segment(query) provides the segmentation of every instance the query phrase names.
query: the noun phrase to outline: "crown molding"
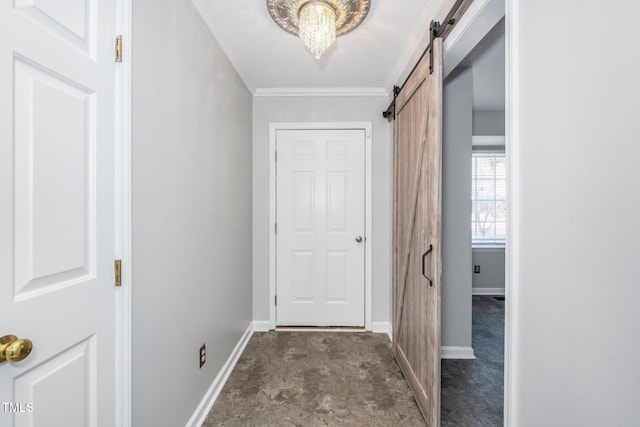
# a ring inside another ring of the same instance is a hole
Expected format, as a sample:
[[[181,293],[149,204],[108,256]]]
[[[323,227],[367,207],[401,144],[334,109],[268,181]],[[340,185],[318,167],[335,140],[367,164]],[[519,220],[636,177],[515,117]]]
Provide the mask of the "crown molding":
[[[325,87],[312,87],[308,88],[259,88],[254,91],[254,97],[319,97],[323,96],[330,97],[388,97],[389,93],[385,88],[363,87],[345,87],[341,88]]]
[[[444,0],[435,0],[426,8],[420,18],[419,23],[409,39],[402,54],[400,55],[395,67],[390,74],[386,87],[389,93],[392,92],[394,85],[401,85],[413,66],[419,59],[429,42],[430,38],[429,27],[431,20],[436,19],[437,13],[441,10]]]

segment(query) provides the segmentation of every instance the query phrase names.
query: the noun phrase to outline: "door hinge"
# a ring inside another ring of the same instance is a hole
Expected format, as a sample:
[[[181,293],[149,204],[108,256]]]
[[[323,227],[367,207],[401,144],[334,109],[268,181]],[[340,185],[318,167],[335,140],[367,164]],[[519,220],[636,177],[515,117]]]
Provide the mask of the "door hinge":
[[[277,149],[274,153],[274,159],[277,163],[277,156],[278,158],[277,153]]]
[[[115,62],[122,62],[122,48],[123,50],[122,41],[122,35],[117,35],[115,41]]]
[[[121,260],[115,260],[114,263],[115,281],[115,285],[116,287],[120,287],[122,283],[122,276],[121,271],[122,269],[121,264]]]
[[[277,307],[277,295],[275,295],[275,304]]]
[[[277,221],[274,225],[274,233],[278,234],[277,233]]]

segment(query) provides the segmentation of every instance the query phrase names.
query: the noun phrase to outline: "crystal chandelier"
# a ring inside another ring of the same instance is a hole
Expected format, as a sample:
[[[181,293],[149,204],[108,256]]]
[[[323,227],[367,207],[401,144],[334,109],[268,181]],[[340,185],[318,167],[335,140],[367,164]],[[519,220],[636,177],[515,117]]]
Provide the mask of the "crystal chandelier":
[[[309,2],[300,9],[299,18],[299,35],[305,45],[317,60],[335,41],[336,37],[336,16],[335,12],[330,6],[323,2]]]
[[[271,16],[276,23],[287,32],[300,36],[304,44],[317,60],[335,41],[337,36],[343,35],[356,28],[365,18],[370,7],[370,0],[267,0],[267,6]]]

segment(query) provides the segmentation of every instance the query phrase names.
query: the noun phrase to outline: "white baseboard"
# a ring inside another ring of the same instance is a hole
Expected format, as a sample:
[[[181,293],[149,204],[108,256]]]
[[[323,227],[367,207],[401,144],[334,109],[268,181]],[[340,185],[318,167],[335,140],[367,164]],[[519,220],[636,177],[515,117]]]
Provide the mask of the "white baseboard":
[[[343,333],[364,333],[367,331],[363,328],[337,327],[285,327],[276,327],[275,331],[284,332],[309,332],[313,333],[318,332]]]
[[[456,346],[441,346],[441,359],[476,359],[474,352],[472,347]]]
[[[255,324],[251,323],[242,336],[222,368],[216,377],[192,416],[185,427],[200,427],[204,422],[226,382],[253,333]]]
[[[503,287],[491,287],[493,288],[485,287],[487,288],[484,287],[480,288],[472,288],[472,295],[476,295],[499,296],[504,296],[505,294],[505,288]]]
[[[266,320],[267,321],[254,321],[253,324],[253,331],[256,332],[268,332],[270,329],[270,321]]]
[[[387,334],[390,340],[392,341],[392,330],[391,323],[387,321],[373,321],[371,324],[373,333],[382,333]]]

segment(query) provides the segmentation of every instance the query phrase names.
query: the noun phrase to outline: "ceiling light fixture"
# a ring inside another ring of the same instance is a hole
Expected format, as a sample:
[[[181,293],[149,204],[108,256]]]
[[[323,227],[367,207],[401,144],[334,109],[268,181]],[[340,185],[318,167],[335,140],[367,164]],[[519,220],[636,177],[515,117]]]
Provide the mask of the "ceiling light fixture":
[[[357,27],[365,19],[370,7],[370,0],[267,0],[267,6],[272,19],[284,30],[295,35],[299,35],[310,52],[318,59],[335,41],[336,37],[348,33]]]

